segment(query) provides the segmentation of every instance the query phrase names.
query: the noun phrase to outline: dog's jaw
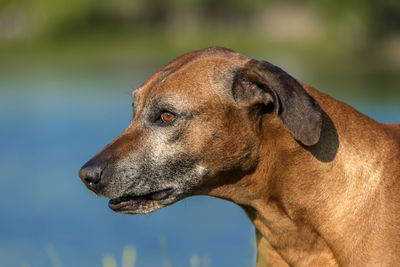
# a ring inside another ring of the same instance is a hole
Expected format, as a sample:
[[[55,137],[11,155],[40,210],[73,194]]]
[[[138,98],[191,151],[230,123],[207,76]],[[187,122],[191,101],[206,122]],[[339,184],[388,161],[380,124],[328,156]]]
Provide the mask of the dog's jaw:
[[[176,202],[183,198],[182,194],[179,194],[171,188],[167,188],[169,189],[162,190],[142,196],[124,196],[123,198],[111,199],[109,202],[109,208],[115,212],[122,214],[133,214],[131,215],[140,214],[147,214],[155,211],[159,209],[163,208]]]

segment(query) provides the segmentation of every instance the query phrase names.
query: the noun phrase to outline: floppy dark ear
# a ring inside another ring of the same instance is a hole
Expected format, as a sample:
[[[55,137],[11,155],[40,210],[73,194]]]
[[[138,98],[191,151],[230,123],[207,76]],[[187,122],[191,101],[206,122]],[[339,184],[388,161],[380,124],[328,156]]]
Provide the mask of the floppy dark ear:
[[[322,112],[319,105],[294,78],[278,67],[264,61],[250,60],[243,69],[238,71],[233,84],[233,95],[235,99],[239,104],[246,103],[249,105],[254,104],[260,104],[269,105],[273,103],[277,115],[281,120],[286,128],[295,139],[308,146],[318,143],[321,134],[322,118]]]

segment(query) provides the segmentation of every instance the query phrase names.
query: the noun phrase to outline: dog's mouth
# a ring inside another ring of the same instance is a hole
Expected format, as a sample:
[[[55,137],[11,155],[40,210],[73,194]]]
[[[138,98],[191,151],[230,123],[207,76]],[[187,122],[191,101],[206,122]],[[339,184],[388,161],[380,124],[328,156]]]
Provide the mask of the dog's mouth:
[[[110,209],[114,211],[119,213],[138,214],[148,213],[158,209],[172,203],[174,198],[171,194],[175,191],[171,188],[166,189],[153,192],[143,195],[136,196],[130,195],[125,195],[121,197],[115,198],[110,200],[108,205]]]

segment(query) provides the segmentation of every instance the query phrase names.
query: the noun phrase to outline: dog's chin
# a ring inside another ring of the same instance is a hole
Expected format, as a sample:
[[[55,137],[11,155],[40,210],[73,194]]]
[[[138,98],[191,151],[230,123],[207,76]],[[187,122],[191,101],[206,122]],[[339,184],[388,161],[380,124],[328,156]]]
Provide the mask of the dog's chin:
[[[147,214],[172,204],[176,202],[182,198],[171,187],[166,189],[153,192],[143,195],[126,195],[110,200],[108,205],[110,209],[117,213],[126,214]]]

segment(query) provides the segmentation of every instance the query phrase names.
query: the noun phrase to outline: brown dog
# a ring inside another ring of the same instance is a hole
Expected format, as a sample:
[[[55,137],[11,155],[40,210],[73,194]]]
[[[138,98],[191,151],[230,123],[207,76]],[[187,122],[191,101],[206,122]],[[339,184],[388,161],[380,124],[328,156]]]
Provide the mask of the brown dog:
[[[281,69],[269,63],[250,59],[227,49],[214,47],[189,53],[175,59],[152,76],[134,93],[134,113],[132,122],[124,132],[81,168],[79,175],[88,188],[97,194],[110,199],[109,207],[116,212],[134,214],[152,212],[191,195],[209,195],[233,201],[243,208],[256,227],[258,250],[257,266],[298,266],[395,266],[400,264],[400,125],[379,123],[360,113],[349,106],[297,81]]]

